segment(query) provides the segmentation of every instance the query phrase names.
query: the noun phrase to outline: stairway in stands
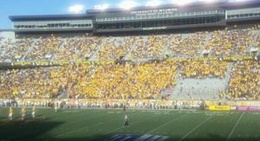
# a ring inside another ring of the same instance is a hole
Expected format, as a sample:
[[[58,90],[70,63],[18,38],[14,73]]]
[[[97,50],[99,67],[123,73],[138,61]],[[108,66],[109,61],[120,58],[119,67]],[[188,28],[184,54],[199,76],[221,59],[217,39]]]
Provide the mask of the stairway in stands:
[[[96,47],[96,51],[92,53],[90,57],[89,58],[90,61],[94,61],[98,60],[98,54],[102,47],[102,45],[104,42],[105,44],[108,39],[109,38],[100,38],[98,42]]]

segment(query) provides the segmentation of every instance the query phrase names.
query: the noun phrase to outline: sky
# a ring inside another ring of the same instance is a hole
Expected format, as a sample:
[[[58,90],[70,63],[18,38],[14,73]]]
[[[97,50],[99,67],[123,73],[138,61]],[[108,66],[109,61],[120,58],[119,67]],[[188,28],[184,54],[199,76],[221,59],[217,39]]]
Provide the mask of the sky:
[[[80,5],[83,7],[76,7],[76,9],[82,8],[82,12],[88,9],[92,9],[97,5],[109,4],[109,7],[114,7],[112,8],[118,7],[121,5],[120,4],[124,7],[133,1],[139,5],[144,5],[148,2],[154,1],[156,3],[159,1],[159,3],[164,4],[169,4],[172,0],[0,0],[0,29],[10,29],[12,26],[10,19],[9,21],[9,16],[14,15],[43,15],[64,14],[68,14],[72,13],[73,9],[75,9],[75,5]],[[174,0],[176,1],[193,1],[191,0]],[[69,10],[71,9],[72,11]]]

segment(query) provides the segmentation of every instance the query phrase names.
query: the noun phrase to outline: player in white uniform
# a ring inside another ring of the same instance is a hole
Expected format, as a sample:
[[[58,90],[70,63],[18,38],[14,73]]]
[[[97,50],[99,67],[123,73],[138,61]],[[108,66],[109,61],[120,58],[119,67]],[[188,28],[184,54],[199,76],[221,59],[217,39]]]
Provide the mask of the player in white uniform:
[[[32,110],[32,114],[31,112],[32,115],[32,118],[35,118],[35,106],[33,106]]]
[[[54,109],[56,113],[58,110],[58,103],[54,103]]]
[[[124,127],[128,127],[129,125],[129,121],[128,116],[129,115],[125,114],[125,118]]]
[[[12,120],[13,118],[13,110],[11,106],[9,109],[9,115],[8,116],[9,120]]]
[[[25,107],[22,107],[21,112],[21,120],[24,120],[25,119],[26,111]]]

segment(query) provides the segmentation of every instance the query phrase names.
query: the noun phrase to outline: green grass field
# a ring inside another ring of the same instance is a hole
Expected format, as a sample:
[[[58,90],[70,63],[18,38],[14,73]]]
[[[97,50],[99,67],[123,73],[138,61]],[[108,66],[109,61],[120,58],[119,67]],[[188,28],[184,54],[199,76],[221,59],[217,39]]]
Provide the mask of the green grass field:
[[[227,112],[193,111],[146,110],[128,110],[128,112],[130,127],[123,127],[124,117],[124,113],[122,109],[65,109],[55,113],[53,109],[36,109],[37,118],[31,119],[29,114],[25,121],[21,121],[19,118],[20,109],[14,109],[14,120],[10,121],[7,119],[8,113],[8,108],[0,108],[0,141],[83,141],[104,141],[110,138],[115,135],[126,135],[130,134],[137,135],[159,135],[167,138],[166,141],[204,141],[208,140],[221,141],[260,141],[260,113]],[[26,110],[30,115],[30,107]],[[123,141],[128,141],[132,139],[127,139]],[[151,139],[146,140],[150,141]]]

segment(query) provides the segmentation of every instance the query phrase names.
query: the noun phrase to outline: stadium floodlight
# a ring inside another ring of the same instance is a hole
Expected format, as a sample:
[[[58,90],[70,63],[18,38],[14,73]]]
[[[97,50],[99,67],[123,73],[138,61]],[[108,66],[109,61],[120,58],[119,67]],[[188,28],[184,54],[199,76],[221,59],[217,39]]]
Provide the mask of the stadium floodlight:
[[[109,8],[109,4],[103,4],[99,5],[95,5],[94,8],[94,9],[102,11],[104,11]]]
[[[172,0],[172,2],[174,5],[183,6],[188,4],[194,2],[194,0]]]
[[[219,1],[217,0],[200,0],[206,3],[213,3]]]
[[[199,0],[199,2],[210,3],[214,3],[219,1],[221,0]]]
[[[253,0],[234,0],[234,2],[242,2],[251,1]]]
[[[152,7],[156,7],[160,5],[161,5],[161,1],[159,0],[152,0],[148,2],[144,5],[147,6]]]
[[[69,12],[76,14],[78,14],[84,12],[84,6],[80,4],[75,4],[77,5],[73,5],[69,7]]]
[[[126,0],[127,1],[122,1],[119,5],[119,7],[125,10],[129,10],[133,8],[134,7],[138,6],[139,5],[135,2],[134,1]]]

